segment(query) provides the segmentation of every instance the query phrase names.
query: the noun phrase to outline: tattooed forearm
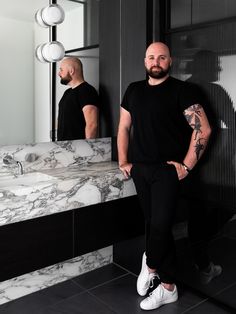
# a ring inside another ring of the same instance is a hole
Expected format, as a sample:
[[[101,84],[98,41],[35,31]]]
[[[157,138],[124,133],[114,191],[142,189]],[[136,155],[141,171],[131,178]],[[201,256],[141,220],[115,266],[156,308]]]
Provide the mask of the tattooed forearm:
[[[195,141],[197,138],[198,134],[202,132],[201,129],[201,112],[202,106],[198,104],[196,104],[190,107],[186,110],[184,112],[185,117],[190,125],[195,131],[195,136],[196,134]]]
[[[195,160],[199,160],[205,149],[210,135],[211,130],[206,116],[202,106],[200,104],[196,104],[189,107],[184,111],[184,115],[188,123],[193,130],[190,146],[190,151],[192,152],[192,156]]]
[[[199,138],[196,143],[195,146],[195,151],[197,160],[199,160],[200,157],[202,152],[203,152],[205,148],[205,144],[206,140],[202,138]]]
[[[195,140],[196,140],[199,133],[202,133],[201,128],[202,124],[201,126],[201,122],[199,118],[197,117],[199,116],[195,116],[195,120],[194,123],[189,124],[191,125],[191,126],[195,131]]]

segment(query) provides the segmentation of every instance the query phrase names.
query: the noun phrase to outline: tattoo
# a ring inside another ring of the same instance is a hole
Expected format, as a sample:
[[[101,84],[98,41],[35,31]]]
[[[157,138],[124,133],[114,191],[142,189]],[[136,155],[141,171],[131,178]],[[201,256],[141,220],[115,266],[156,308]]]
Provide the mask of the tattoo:
[[[193,105],[186,110],[194,113],[193,114],[200,116],[201,116],[201,112],[202,106],[200,104],[197,104]]]
[[[187,121],[192,128],[196,131],[195,136],[195,140],[196,140],[199,133],[202,133],[201,128],[201,119],[200,121],[201,114],[201,110],[202,106],[200,104],[196,104],[194,105],[193,105],[184,111],[184,115]]]
[[[195,147],[195,151],[196,155],[198,161],[200,157],[201,156],[201,152],[203,151],[205,147],[204,145],[205,139],[201,138],[199,138],[196,143]]]
[[[194,131],[194,141],[196,141],[195,147],[195,151],[197,160],[201,157],[201,155],[205,149],[205,145],[207,142],[207,140],[199,136],[202,134],[202,129],[201,131],[202,125],[201,121],[202,115],[202,106],[199,104],[195,104],[191,106],[184,111],[184,115],[187,121]]]

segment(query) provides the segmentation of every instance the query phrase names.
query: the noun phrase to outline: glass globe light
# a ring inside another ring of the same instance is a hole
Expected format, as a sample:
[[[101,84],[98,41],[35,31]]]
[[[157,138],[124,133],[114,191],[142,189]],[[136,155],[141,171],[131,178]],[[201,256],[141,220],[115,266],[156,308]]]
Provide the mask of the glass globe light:
[[[64,47],[60,42],[56,41],[52,41],[52,42],[47,43],[37,46],[35,53],[36,57],[39,61],[43,63],[50,62],[56,62],[62,60],[65,55],[65,51]]]
[[[50,4],[50,5],[44,8],[38,10],[35,15],[35,19],[38,24],[39,25],[43,27],[55,26],[63,22],[65,17],[65,15],[64,11],[60,5],[56,4]]]

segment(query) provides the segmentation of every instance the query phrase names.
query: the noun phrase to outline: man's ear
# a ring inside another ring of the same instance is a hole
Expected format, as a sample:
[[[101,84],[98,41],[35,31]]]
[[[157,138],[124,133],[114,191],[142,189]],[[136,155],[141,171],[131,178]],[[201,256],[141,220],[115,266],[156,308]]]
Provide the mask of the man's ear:
[[[172,58],[170,58],[170,67],[172,64]]]
[[[69,72],[70,75],[74,74],[75,70],[73,67],[70,67]]]

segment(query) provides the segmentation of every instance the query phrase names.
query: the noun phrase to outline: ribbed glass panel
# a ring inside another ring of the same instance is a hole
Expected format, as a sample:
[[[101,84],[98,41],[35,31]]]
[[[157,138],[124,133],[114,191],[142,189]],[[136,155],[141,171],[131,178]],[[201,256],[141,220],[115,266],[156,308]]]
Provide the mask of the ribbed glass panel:
[[[236,137],[235,131],[236,117],[236,31],[236,21],[215,26],[210,26],[197,30],[175,33],[168,36],[169,45],[171,48],[174,64],[172,70],[172,75],[183,80],[189,80],[198,84],[203,91],[206,97],[206,110],[210,120],[215,129],[209,145],[208,150],[202,161],[201,174],[201,178],[206,188],[206,195],[207,199],[215,204],[224,204],[224,207],[236,211]]]
[[[170,22],[171,28],[174,28],[191,24],[191,1],[189,0],[171,0],[171,17]]]
[[[171,15],[170,20],[170,27],[173,28],[190,25],[194,24],[201,23],[234,17],[236,14],[236,0],[170,0]]]
[[[230,17],[235,16],[236,12],[236,1],[234,0],[192,0],[192,24],[206,22],[214,20],[223,19]]]

